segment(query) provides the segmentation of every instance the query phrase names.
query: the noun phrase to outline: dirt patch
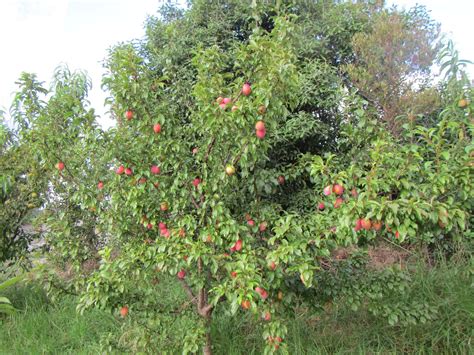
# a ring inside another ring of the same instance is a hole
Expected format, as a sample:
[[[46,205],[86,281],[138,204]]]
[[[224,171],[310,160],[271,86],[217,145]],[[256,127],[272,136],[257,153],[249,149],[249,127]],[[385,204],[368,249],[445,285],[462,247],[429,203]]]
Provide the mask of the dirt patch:
[[[67,265],[62,269],[56,268],[56,275],[60,278],[65,281],[69,281],[78,276],[78,273],[74,269],[73,265],[71,263],[67,263]],[[82,263],[80,271],[80,275],[90,275],[95,271],[99,269],[100,265],[98,259],[88,259]]]
[[[407,264],[409,258],[414,254],[410,251],[393,245],[383,243],[373,246],[369,246],[367,250],[368,262],[368,267],[373,269],[380,270],[394,265],[398,265],[403,269]],[[332,263],[350,258],[355,253],[362,250],[354,245],[349,247],[341,247],[332,251],[330,259],[323,262],[330,265]]]
[[[410,251],[399,248],[395,246],[391,246],[387,244],[382,244],[375,246],[370,246],[368,249],[369,262],[368,265],[371,268],[378,270],[382,269],[398,264],[401,268],[405,268],[406,265],[409,258],[412,254]]]
[[[350,246],[352,247],[340,247],[336,249],[333,250],[331,254],[331,259],[340,260],[344,260],[349,258],[354,252],[358,250],[358,248],[354,246]]]

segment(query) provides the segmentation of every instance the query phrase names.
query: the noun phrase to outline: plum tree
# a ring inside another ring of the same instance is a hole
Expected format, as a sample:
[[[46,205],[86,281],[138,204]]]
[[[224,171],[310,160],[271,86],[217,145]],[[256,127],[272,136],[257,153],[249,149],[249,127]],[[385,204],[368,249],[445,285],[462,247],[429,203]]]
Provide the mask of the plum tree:
[[[260,183],[255,173],[261,167],[270,143],[256,139],[253,133],[256,109],[264,103],[266,107],[264,130],[275,128],[282,123],[288,111],[284,108],[296,103],[295,89],[298,84],[291,32],[294,21],[291,17],[275,17],[273,29],[269,32],[257,27],[248,44],[243,44],[228,52],[212,47],[199,51],[193,61],[197,72],[197,80],[193,89],[194,107],[184,123],[171,105],[155,105],[166,98],[167,85],[163,79],[156,78],[131,46],[116,47],[108,63],[110,71],[105,80],[113,96],[113,106],[117,108],[117,116],[133,106],[133,115],[140,118],[119,123],[101,160],[93,163],[108,162],[101,170],[111,166],[117,167],[101,177],[106,183],[93,202],[89,188],[71,194],[74,201],[91,201],[99,218],[101,228],[109,231],[109,245],[101,252],[103,265],[86,279],[86,285],[97,285],[83,293],[81,306],[119,304],[127,291],[122,288],[116,295],[105,291],[109,280],[106,273],[127,259],[125,274],[130,273],[137,262],[148,265],[141,273],[142,282],[157,269],[175,276],[189,297],[202,321],[198,323],[206,336],[197,342],[203,344],[205,353],[211,353],[210,326],[213,312],[218,303],[226,302],[234,314],[240,306],[258,314],[269,307],[283,285],[283,272],[302,273],[309,286],[316,266],[311,262],[313,255],[300,253],[307,248],[303,239],[295,243],[291,252],[285,248],[287,235],[282,233],[269,239],[265,245],[255,236],[256,232],[265,233],[283,223],[271,211],[271,205],[260,199],[261,192],[247,193],[249,187]],[[279,322],[276,311],[266,326],[265,337],[285,336],[287,328]],[[149,128],[157,119],[168,128],[160,133],[159,140]],[[258,209],[259,225],[251,218],[245,224],[244,214],[250,209]],[[231,80],[224,80],[223,71],[231,61],[235,72]],[[60,179],[74,179],[76,159]],[[239,110],[232,113],[213,104],[220,101],[219,105],[239,104]],[[110,256],[112,245],[120,245],[120,252],[113,260]],[[269,257],[280,266],[278,271],[267,266]],[[215,101],[216,93],[227,93],[222,100]],[[152,83],[157,87],[151,97],[148,93]],[[120,285],[126,282],[125,275],[116,280]],[[252,80],[252,89],[243,84],[246,80]],[[225,177],[235,175],[235,165],[240,175],[231,179]],[[140,185],[135,175],[144,179]],[[196,189],[189,189],[190,179]]]

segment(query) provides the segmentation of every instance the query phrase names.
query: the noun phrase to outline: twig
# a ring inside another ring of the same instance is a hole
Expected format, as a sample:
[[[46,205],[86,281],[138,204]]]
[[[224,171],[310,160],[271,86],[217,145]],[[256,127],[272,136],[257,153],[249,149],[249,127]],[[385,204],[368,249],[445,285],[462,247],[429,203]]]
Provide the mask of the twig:
[[[411,251],[405,248],[404,248],[400,245],[399,245],[384,237],[383,238],[383,239],[397,247],[413,255],[414,253]]]

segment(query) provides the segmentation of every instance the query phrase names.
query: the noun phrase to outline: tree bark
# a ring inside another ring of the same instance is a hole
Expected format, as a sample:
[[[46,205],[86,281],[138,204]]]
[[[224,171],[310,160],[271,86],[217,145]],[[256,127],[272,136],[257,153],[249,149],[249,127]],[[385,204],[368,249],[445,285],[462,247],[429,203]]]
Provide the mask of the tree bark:
[[[203,351],[204,355],[212,355],[212,348],[211,329],[212,309],[211,307],[206,316],[206,342],[203,348]]]
[[[211,338],[210,329],[209,329],[206,334],[206,343],[203,349],[203,351],[204,355],[212,355],[212,343]]]
[[[184,288],[193,302],[196,306],[197,312],[200,316],[204,318],[206,323],[206,338],[205,343],[203,347],[203,351],[204,355],[212,355],[211,325],[212,319],[213,305],[208,303],[207,287],[205,286],[198,290],[196,296],[194,294],[191,288],[182,280],[181,280]],[[201,258],[198,258],[197,262],[198,270],[198,274],[201,275],[203,271],[203,263]],[[209,275],[207,280],[209,283]]]

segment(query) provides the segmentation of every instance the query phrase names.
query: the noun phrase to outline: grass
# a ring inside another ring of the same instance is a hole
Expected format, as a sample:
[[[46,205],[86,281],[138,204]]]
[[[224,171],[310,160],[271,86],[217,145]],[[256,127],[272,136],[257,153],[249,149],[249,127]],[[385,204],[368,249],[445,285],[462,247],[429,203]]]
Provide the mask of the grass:
[[[385,319],[373,316],[363,308],[358,311],[353,311],[337,303],[328,311],[322,313],[298,312],[288,322],[289,334],[287,340],[290,354],[408,353],[470,353],[474,336],[474,291],[472,276],[467,270],[469,266],[465,263],[443,263],[433,268],[420,264],[413,271],[410,295],[428,301],[439,309],[435,320],[422,324],[406,326],[390,326]],[[94,310],[80,316],[75,311],[75,299],[66,297],[57,304],[50,304],[41,289],[30,284],[11,290],[7,295],[22,312],[2,320],[0,336],[0,354],[97,354],[103,352],[100,341],[109,334],[116,338],[123,337],[125,329],[121,321],[104,311]],[[236,317],[222,316],[217,311],[212,328],[215,354],[262,354],[263,344],[257,324],[248,314],[239,313]],[[185,323],[177,322],[176,328],[184,327]]]
[[[119,326],[112,316],[106,312],[94,310],[81,316],[75,312],[76,301],[71,297],[63,299],[56,304],[49,303],[43,291],[39,288],[32,285],[28,286],[24,285],[10,291],[7,295],[16,307],[22,311],[7,319],[2,320],[0,336],[0,354],[92,354],[100,352],[99,342],[102,334],[119,330]]]

